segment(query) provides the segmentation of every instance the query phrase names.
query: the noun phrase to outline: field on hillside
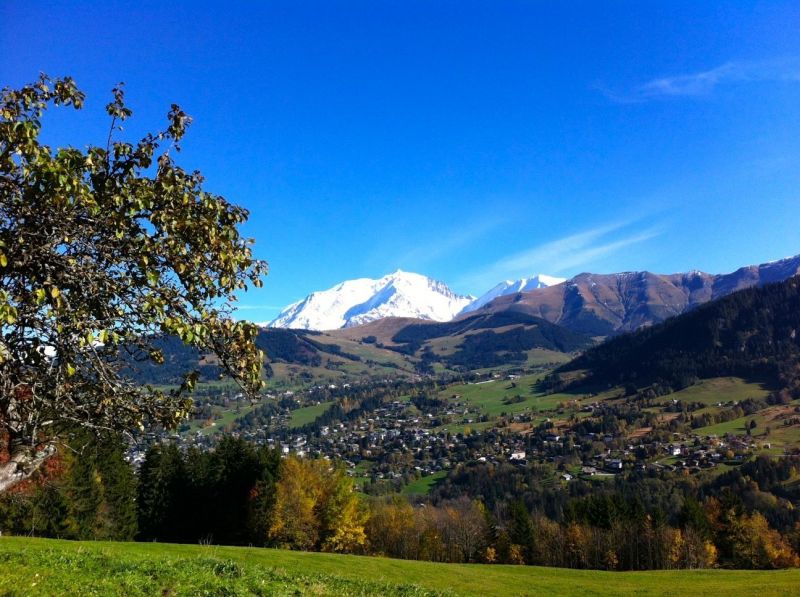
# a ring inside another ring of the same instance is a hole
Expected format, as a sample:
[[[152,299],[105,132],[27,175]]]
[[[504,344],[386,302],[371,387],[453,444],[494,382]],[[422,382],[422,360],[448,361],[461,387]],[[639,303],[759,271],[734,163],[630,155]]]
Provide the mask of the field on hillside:
[[[466,403],[478,408],[485,414],[490,416],[499,414],[503,412],[509,413],[548,408],[551,401],[542,394],[537,392],[536,385],[541,379],[543,375],[526,375],[513,380],[501,379],[465,384],[456,384],[447,387],[440,392],[440,398],[452,399],[457,396]],[[524,400],[514,403],[507,403],[510,399],[517,395],[521,396]]]
[[[794,417],[800,404],[800,400],[796,400],[786,405],[771,406],[753,414],[714,425],[699,428],[694,431],[696,435],[703,436],[709,435],[722,436],[726,434],[739,435],[746,435],[748,426],[752,423],[756,423],[756,427],[750,430],[750,435],[762,445],[771,447],[766,452],[775,451],[782,453],[784,449],[800,446],[800,426],[794,424],[786,425],[785,422],[788,417]]]
[[[428,494],[437,483],[446,477],[446,471],[439,471],[430,475],[421,477],[405,486],[401,492],[405,495],[423,495]]]
[[[318,404],[312,405],[293,410],[291,413],[291,417],[288,426],[291,429],[297,428],[312,422],[318,417],[328,410],[332,406],[333,402],[321,402]]]
[[[439,564],[367,557],[285,551],[268,549],[143,543],[80,542],[5,537],[0,539],[0,594],[11,595],[226,595],[427,596],[439,595],[512,596],[549,594],[568,595],[695,595],[736,596],[757,594],[761,597],[800,594],[800,570],[768,571],[665,571],[620,573],[517,566]]]
[[[762,383],[748,382],[740,378],[732,377],[721,377],[703,380],[691,386],[670,395],[670,398],[690,402],[700,402],[704,404],[711,405],[721,402],[736,401],[736,402],[750,398],[763,399],[769,394],[769,390]]]
[[[489,417],[494,417],[503,413],[511,414],[529,411],[533,413],[551,413],[562,405],[579,403],[589,401],[598,401],[617,396],[621,390],[615,388],[607,392],[599,394],[571,393],[548,393],[542,390],[538,384],[546,376],[547,372],[537,374],[525,375],[511,379],[507,377],[479,382],[449,385],[438,393],[440,398],[452,400],[458,399],[476,408]]]

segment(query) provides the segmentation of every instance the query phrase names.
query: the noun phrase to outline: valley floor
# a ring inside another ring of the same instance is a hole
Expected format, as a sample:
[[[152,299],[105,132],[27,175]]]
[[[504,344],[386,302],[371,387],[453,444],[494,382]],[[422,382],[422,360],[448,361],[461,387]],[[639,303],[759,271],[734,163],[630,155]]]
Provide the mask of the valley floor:
[[[438,564],[381,558],[298,552],[268,549],[146,543],[76,542],[3,536],[0,540],[0,595],[227,595],[399,595],[403,596],[448,595],[513,596],[546,594],[551,595],[737,595],[800,595],[800,570],[764,571],[717,570],[632,572],[620,573],[518,566]]]

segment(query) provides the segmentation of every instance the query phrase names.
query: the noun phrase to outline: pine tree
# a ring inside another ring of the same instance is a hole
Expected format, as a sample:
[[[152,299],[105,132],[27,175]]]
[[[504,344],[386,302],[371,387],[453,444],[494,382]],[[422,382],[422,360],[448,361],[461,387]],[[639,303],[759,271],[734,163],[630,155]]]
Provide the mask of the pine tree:
[[[80,539],[132,540],[136,534],[136,501],[135,479],[131,466],[124,460],[124,447],[118,435],[95,437],[85,434],[79,434],[73,439],[71,452],[66,456],[66,472],[62,483],[61,496],[68,512],[66,525],[71,535]],[[59,527],[59,512],[57,508],[46,523],[47,527]],[[53,502],[56,498],[50,495],[47,499]]]
[[[136,481],[133,469],[124,459],[124,446],[119,436],[106,439],[98,445],[97,456],[97,469],[100,476],[106,513],[102,538],[114,540],[133,540],[137,532]]]
[[[181,500],[183,489],[186,485],[186,477],[184,463],[180,453],[175,445],[155,445],[148,450],[139,473],[138,500],[139,538],[145,540],[180,541],[185,537],[182,510],[185,505]]]
[[[93,450],[94,446],[85,445],[83,449],[66,457],[67,473],[64,489],[69,511],[68,525],[72,536],[78,539],[97,539],[97,530],[98,514],[102,500],[102,494],[99,477],[94,465]]]
[[[511,505],[510,512],[511,521],[509,527],[509,537],[512,545],[518,545],[527,563],[533,563],[535,555],[535,536],[534,529],[530,515],[524,503],[518,500]]]

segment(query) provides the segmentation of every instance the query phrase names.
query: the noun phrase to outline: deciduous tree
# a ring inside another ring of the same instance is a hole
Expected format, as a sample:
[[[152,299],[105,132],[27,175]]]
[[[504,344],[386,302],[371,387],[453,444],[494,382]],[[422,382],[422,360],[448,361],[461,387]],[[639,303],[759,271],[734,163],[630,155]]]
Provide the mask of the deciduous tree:
[[[202,174],[185,170],[173,160],[191,118],[175,104],[169,109],[166,129],[133,143],[118,139],[120,124],[131,116],[120,85],[106,108],[111,122],[107,141],[81,150],[70,146],[54,150],[40,142],[43,115],[50,106],[83,107],[84,95],[70,78],[52,80],[43,75],[37,82],[17,90],[4,89],[0,98],[0,441],[5,441],[10,460],[0,466],[0,491],[23,479],[52,452],[55,441],[76,428],[129,430],[155,423],[172,426],[191,408],[185,391],[191,388],[197,375],[189,371],[182,388],[172,393],[134,384],[122,372],[132,360],[163,362],[163,357],[152,342],[161,335],[173,335],[201,350],[216,353],[222,367],[252,395],[259,390],[263,357],[253,344],[257,328],[230,318],[236,292],[260,283],[267,266],[253,257],[249,241],[241,237],[237,227],[247,219],[247,211],[204,189]]]
[[[365,524],[366,514],[353,490],[352,479],[346,476],[342,469],[325,460],[305,460],[290,456],[282,461],[275,493],[275,503],[271,515],[269,538],[274,542],[284,547],[300,549],[320,549],[332,551],[352,552],[361,550],[366,542]]]

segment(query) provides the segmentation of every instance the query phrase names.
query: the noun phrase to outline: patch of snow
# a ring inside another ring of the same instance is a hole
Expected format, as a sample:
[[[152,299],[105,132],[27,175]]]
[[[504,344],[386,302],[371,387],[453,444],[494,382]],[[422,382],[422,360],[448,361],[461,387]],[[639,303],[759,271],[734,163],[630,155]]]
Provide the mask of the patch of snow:
[[[477,310],[498,297],[521,292],[529,292],[538,289],[556,285],[565,282],[565,278],[559,278],[540,274],[535,276],[518,280],[505,280],[497,285],[465,307],[459,314],[464,314]]]

